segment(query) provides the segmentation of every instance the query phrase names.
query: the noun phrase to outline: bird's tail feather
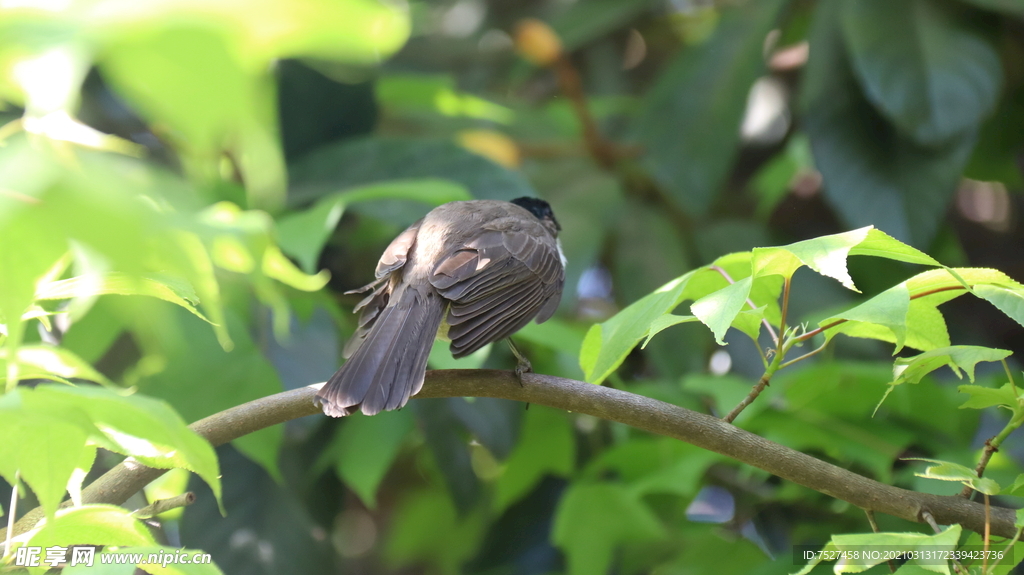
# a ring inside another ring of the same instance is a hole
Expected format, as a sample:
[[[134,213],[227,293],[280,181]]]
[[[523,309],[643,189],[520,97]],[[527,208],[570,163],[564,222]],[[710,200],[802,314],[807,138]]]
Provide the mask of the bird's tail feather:
[[[445,310],[444,302],[436,292],[429,288],[425,290],[404,286],[393,294],[388,306],[380,312],[365,339],[352,356],[330,379],[315,397],[328,416],[339,417],[361,410],[365,415],[372,415],[384,410],[392,410],[404,406],[410,396],[419,391],[424,381],[427,358]]]

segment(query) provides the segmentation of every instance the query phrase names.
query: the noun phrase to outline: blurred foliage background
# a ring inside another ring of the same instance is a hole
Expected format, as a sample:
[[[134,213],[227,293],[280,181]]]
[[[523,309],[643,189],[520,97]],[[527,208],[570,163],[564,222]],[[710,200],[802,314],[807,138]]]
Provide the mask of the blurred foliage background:
[[[96,294],[48,329],[15,334],[28,343],[59,343],[119,384],[168,401],[188,422],[257,397],[329,378],[353,327],[347,290],[366,283],[386,242],[434,205],[455,199],[541,196],[553,204],[569,263],[561,310],[554,320],[521,332],[537,372],[581,379],[577,355],[586,329],[680,274],[728,253],[873,225],[949,264],[994,267],[1024,281],[1024,4],[1018,0],[530,0],[526,1],[222,0],[0,0],[0,240],[0,270],[34,280],[69,246],[79,266],[128,271],[173,270],[190,280],[215,330],[192,313],[155,299]],[[341,420],[312,417],[255,433],[219,450],[227,518],[222,518],[204,483],[192,481],[200,503],[163,519],[164,542],[208,550],[225,573],[783,573],[792,571],[791,544],[821,544],[834,532],[869,530],[860,510],[695,447],[582,416],[495,399],[414,400],[403,411]],[[1001,426],[1000,414],[965,412],[950,381],[901,386],[872,420],[870,413],[891,378],[890,350],[877,342],[842,338],[811,365],[776,376],[769,391],[737,423],[754,432],[885,482],[934,493],[957,489],[918,478],[900,456],[935,457],[973,466],[981,443]],[[608,384],[720,416],[743,397],[762,371],[755,347],[739,338],[720,349],[705,329],[675,326],[629,358]],[[954,301],[944,307],[954,342],[1024,350],[1022,328],[981,301]],[[859,300],[829,279],[798,273],[789,315],[798,322],[816,320]],[[853,260],[850,272],[867,297],[914,273],[905,263]],[[440,345],[430,357],[433,367],[512,367],[502,345],[456,363]],[[988,473],[1013,478],[1024,453],[1011,447],[996,455]],[[183,489],[187,475],[172,471],[149,495]],[[883,530],[919,530],[923,527],[878,517]],[[47,197],[45,211],[21,218],[19,208]],[[163,216],[149,219],[142,204],[161,206]]]

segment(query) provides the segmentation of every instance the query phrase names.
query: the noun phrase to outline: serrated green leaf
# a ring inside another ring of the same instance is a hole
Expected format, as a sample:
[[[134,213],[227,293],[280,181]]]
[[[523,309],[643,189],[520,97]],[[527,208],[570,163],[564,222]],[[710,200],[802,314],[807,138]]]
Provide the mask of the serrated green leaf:
[[[113,382],[95,369],[88,363],[69,350],[61,347],[40,344],[24,345],[18,349],[18,361],[22,366],[23,376],[38,377],[66,383],[72,379],[82,379],[100,383],[107,386],[114,387]],[[0,366],[6,365],[7,361],[6,350],[0,350]]]
[[[608,572],[615,549],[622,543],[657,540],[665,537],[665,530],[657,518],[640,498],[632,495],[622,486],[610,483],[584,484],[572,484],[563,496],[556,511],[551,535],[552,541],[567,554],[569,575],[581,575]]]
[[[904,345],[906,337],[907,325],[906,319],[910,308],[910,294],[905,284],[900,284],[889,289],[861,304],[849,310],[820,322],[821,326],[829,325],[841,319],[884,327],[891,333],[896,346],[894,353],[899,351]],[[847,333],[851,335],[864,332],[855,332],[855,326],[851,326],[847,323],[842,323],[826,331],[826,337],[831,337],[837,333]]]
[[[148,528],[143,522],[132,516],[128,510],[112,505],[87,505],[85,506],[59,510],[53,520],[48,520],[44,526],[30,538],[28,545],[42,547],[80,545],[142,546],[157,545]]]
[[[959,392],[968,394],[970,398],[962,404],[960,408],[982,409],[993,406],[1003,406],[1015,411],[1020,410],[1018,391],[1012,383],[1006,383],[1001,388],[997,389],[975,385],[962,385],[957,388]]]
[[[960,482],[971,487],[976,490],[991,495],[995,495],[999,493],[1000,488],[998,484],[990,479],[978,477],[975,471],[965,466],[950,462],[923,458],[905,458],[906,460],[923,461],[935,464],[926,468],[925,472],[914,474],[920,477],[945,481]]]
[[[566,415],[562,412],[541,406],[533,406],[526,414],[517,444],[504,463],[502,472],[495,484],[495,509],[500,512],[526,495],[547,475],[566,477],[571,473],[575,462],[575,442],[572,427]]]
[[[400,448],[413,426],[412,414],[407,410],[401,410],[370,417],[358,415],[347,418],[324,455],[335,459],[335,469],[338,475],[360,498],[366,506],[372,509],[376,508],[376,492],[385,475],[397,456]]]
[[[926,254],[887,235],[881,231],[869,226],[848,232],[815,238],[780,247],[756,248],[753,252],[752,264],[755,276],[779,275],[789,279],[803,264],[820,274],[835,279],[850,290],[857,291],[847,270],[847,258],[854,255],[865,255],[924,265],[941,265]]]
[[[653,336],[670,327],[684,323],[694,322],[700,320],[695,316],[683,316],[669,313],[659,317],[652,322],[644,340],[641,345],[641,349],[645,348]]]
[[[942,266],[939,262],[927,254],[892,237],[880,230],[871,227],[866,238],[850,250],[849,255],[865,255],[889,259],[916,264],[934,266]]]
[[[9,484],[14,485],[16,474],[20,470],[20,477],[32,489],[48,517],[53,517],[63,497],[70,478],[87,451],[96,449],[86,445],[90,433],[78,422],[56,409],[52,413],[26,410],[20,407],[20,396],[23,390],[6,394],[0,411],[0,473]]]
[[[948,364],[958,377],[962,377],[959,370],[963,370],[967,373],[969,380],[973,383],[975,366],[980,362],[991,362],[1000,361],[1011,355],[1011,351],[977,346],[950,346],[929,351],[912,357],[898,358],[894,364],[894,378],[893,385],[904,383],[918,383],[926,374]]]
[[[691,305],[691,312],[712,331],[718,344],[725,345],[724,336],[736,317],[746,304],[753,280],[752,276],[748,276],[718,291],[708,295],[698,300]]]
[[[848,273],[846,260],[851,250],[866,239],[871,228],[865,227],[856,230],[802,241],[780,247],[768,248],[756,248],[753,252],[753,267],[755,276],[776,274],[788,278],[801,266],[805,265],[820,274],[835,279],[850,290],[858,291]]]
[[[974,285],[974,293],[992,304],[1009,317],[1024,327],[1024,286],[1016,284],[1011,286],[995,285]]]
[[[28,413],[57,413],[66,419],[70,413],[81,413],[96,431],[92,431],[79,424],[88,436],[105,448],[130,456],[148,466],[163,469],[175,467],[184,468],[196,473],[208,483],[219,501],[221,492],[218,461],[211,445],[189,428],[176,412],[163,402],[142,396],[120,396],[106,389],[92,386],[67,387],[63,386],[41,385],[30,391],[22,391],[22,402]],[[61,484],[68,483],[65,477]]]
[[[653,322],[676,307],[682,294],[694,272],[690,272],[663,286],[653,293],[635,302],[605,322],[592,326],[585,336],[580,354],[580,365],[589,383],[600,383],[620,365],[629,353],[647,334]]]

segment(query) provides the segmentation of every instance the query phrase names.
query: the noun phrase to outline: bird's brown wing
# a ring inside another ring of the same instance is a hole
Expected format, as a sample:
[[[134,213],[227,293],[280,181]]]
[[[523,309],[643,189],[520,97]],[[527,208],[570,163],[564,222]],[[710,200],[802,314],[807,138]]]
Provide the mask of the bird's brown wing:
[[[507,230],[485,229],[444,257],[433,270],[429,282],[451,303],[447,318],[452,353],[456,357],[463,357],[490,343],[511,335],[536,317],[538,322],[546,321],[557,308],[564,282],[564,269],[554,239],[538,224],[536,230],[526,231],[519,229]]]
[[[344,348],[342,357],[349,358],[362,343],[373,325],[390,300],[393,288],[392,282],[389,281],[392,274],[403,267],[414,244],[423,219],[417,221],[395,238],[384,251],[375,270],[376,279],[366,286],[346,292],[346,294],[362,293],[372,290],[370,294],[356,305],[353,311],[360,312],[357,329]]]

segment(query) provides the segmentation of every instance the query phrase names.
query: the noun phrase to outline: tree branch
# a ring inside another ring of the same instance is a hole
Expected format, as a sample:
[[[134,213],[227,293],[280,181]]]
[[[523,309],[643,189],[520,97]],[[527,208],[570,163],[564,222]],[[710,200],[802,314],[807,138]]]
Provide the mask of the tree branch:
[[[915,492],[880,483],[745,431],[714,417],[627,392],[568,379],[536,374],[523,374],[522,385],[512,372],[493,370],[442,370],[428,372],[425,385],[416,398],[436,398],[474,396],[500,398],[539,404],[619,422],[656,434],[675,438],[730,457],[796,483],[870,511],[884,513],[914,522],[926,522],[930,519],[938,524],[958,524],[980,533],[985,531],[985,505],[954,496],[940,496]],[[192,424],[191,428],[216,446],[257,430],[303,416],[320,413],[311,402],[321,383],[259,399],[210,416]],[[147,468],[129,458],[99,478],[82,491],[82,502],[120,504],[165,471]],[[1015,536],[1014,511],[1006,508],[991,508],[991,534],[1009,538]],[[34,509],[16,523],[15,532],[19,534],[31,529],[43,516],[41,509]]]

